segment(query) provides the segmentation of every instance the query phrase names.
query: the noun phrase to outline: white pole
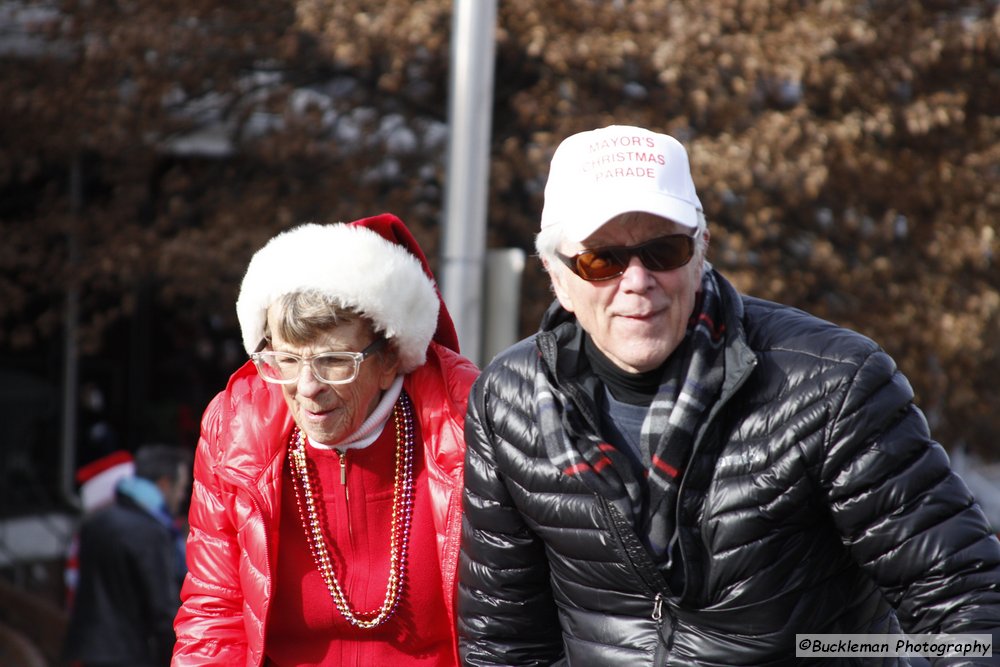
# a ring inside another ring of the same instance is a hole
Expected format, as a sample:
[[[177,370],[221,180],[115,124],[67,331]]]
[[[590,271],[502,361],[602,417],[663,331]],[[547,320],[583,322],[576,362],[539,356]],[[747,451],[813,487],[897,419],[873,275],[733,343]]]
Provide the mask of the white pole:
[[[487,254],[488,279],[486,282],[485,317],[484,321],[486,329],[483,339],[482,367],[495,356],[517,341],[519,332],[520,293],[526,258],[526,252],[519,248],[499,248],[490,250]]]
[[[442,295],[454,319],[462,352],[475,362],[481,363],[483,294],[486,238],[486,225],[495,44],[496,0],[455,0],[453,4],[451,66],[449,90],[449,135],[446,171],[441,282]]]

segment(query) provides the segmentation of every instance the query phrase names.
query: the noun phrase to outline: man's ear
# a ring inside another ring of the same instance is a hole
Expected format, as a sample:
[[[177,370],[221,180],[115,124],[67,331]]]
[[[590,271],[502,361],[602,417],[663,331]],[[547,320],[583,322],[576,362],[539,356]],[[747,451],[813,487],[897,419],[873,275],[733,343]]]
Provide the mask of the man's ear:
[[[158,478],[155,482],[169,506],[169,500],[174,490],[174,483],[167,474]]]
[[[543,258],[543,264],[550,278],[552,289],[563,308],[569,312],[573,312],[572,301],[567,290],[566,290],[564,281],[572,278],[566,275],[567,271],[563,271],[563,267],[550,264],[549,261]]]
[[[700,269],[699,274],[700,276],[704,271],[705,265],[711,237],[710,231],[706,228],[702,233],[702,249],[699,254],[698,259],[701,266],[698,268]]]

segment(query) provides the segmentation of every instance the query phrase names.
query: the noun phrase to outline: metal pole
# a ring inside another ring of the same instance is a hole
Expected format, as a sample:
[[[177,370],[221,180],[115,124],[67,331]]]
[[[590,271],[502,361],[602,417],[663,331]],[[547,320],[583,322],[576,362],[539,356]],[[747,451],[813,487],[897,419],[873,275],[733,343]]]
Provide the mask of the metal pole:
[[[442,295],[454,319],[462,352],[475,362],[481,363],[483,294],[486,236],[486,215],[488,188],[495,43],[496,0],[456,0],[453,4],[451,66],[449,90],[449,134],[445,190],[443,256],[441,276]]]
[[[67,246],[69,278],[66,288],[64,335],[62,417],[60,464],[60,484],[63,497],[70,506],[79,507],[79,499],[75,489],[76,439],[79,374],[78,367],[79,352],[78,348],[79,288],[76,275],[80,254],[78,232],[79,217],[82,207],[82,166],[80,156],[75,155],[71,164],[70,181],[70,204],[69,229],[67,233]]]

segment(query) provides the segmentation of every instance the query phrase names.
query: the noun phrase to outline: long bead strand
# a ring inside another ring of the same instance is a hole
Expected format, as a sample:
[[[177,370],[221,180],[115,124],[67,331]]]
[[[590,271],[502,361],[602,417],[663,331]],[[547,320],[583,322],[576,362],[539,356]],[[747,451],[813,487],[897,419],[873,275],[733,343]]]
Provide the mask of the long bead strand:
[[[296,501],[311,554],[337,608],[347,621],[358,628],[369,629],[377,627],[391,618],[398,606],[402,593],[408,556],[408,544],[412,518],[414,489],[413,474],[414,435],[412,402],[404,391],[394,409],[394,421],[396,440],[393,500],[390,530],[390,560],[386,594],[382,605],[377,609],[361,613],[353,609],[337,578],[325,537],[309,473],[304,436],[298,428],[293,431],[290,451],[292,476],[296,486]]]

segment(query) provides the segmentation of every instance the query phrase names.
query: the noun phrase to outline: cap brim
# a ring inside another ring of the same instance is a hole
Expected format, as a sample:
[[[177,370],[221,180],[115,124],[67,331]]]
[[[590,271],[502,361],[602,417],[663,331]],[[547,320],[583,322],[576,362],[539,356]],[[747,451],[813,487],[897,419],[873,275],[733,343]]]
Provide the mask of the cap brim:
[[[586,203],[581,201],[578,215],[572,220],[562,221],[565,239],[575,242],[582,242],[613,218],[624,213],[635,212],[643,212],[662,217],[689,228],[693,231],[699,228],[699,219],[697,210],[690,202],[662,193],[638,191],[624,198],[619,190],[613,197],[602,197],[599,192],[592,197],[585,197]]]

